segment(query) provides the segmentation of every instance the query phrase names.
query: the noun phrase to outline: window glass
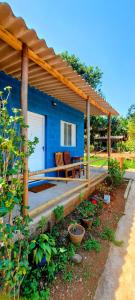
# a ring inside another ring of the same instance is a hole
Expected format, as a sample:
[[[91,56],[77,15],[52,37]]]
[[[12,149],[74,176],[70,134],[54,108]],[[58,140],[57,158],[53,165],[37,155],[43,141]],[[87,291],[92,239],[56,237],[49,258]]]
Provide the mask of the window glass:
[[[76,125],[74,124],[62,121],[61,122],[61,146],[76,146]]]

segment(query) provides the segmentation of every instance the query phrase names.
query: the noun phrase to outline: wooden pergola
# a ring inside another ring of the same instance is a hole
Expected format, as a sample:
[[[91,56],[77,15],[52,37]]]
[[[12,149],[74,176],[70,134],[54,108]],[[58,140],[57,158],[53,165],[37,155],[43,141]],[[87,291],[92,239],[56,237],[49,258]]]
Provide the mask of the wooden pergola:
[[[69,105],[85,113],[87,118],[87,154],[88,158],[87,167],[87,180],[90,181],[90,173],[89,169],[90,161],[90,115],[104,115],[108,116],[108,157],[110,157],[111,149],[111,115],[118,115],[117,111],[111,107],[111,105],[106,101],[80,76],[60,56],[55,54],[54,50],[48,47],[44,40],[39,39],[35,31],[28,28],[22,18],[17,18],[13,13],[9,5],[5,3],[0,3],[0,70],[21,81],[21,89],[20,102],[23,116],[26,124],[28,123],[28,119],[27,115],[28,111],[28,85],[29,85],[51,96],[56,98]],[[28,206],[28,159],[25,157],[25,167],[23,177],[24,187],[23,205]],[[24,128],[22,133],[28,140],[28,129]],[[28,149],[24,149],[25,152]]]

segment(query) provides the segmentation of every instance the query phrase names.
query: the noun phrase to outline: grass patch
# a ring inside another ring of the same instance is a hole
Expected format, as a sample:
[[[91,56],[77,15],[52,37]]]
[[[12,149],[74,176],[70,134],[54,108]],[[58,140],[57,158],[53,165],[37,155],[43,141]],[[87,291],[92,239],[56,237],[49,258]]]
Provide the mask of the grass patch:
[[[102,159],[102,156],[100,160],[98,156],[96,156],[89,159],[93,162],[90,162],[90,165],[93,166],[100,166],[104,164],[104,166],[107,166],[108,165],[107,158],[103,157]]]
[[[101,234],[101,238],[109,241],[113,243],[114,245],[119,247],[123,245],[123,241],[120,241],[116,240],[115,235],[114,229],[113,231],[111,228],[110,228],[106,226],[105,225],[103,232]]]
[[[135,159],[129,160],[130,159],[125,159],[124,164],[124,165],[126,168],[127,169],[135,169]]]
[[[101,157],[96,156],[92,158],[89,158],[93,161],[89,164],[92,166],[98,166],[100,167],[103,163],[105,167],[106,166],[108,165],[107,158],[103,157],[102,156],[100,160],[99,158]],[[124,162],[124,167],[127,169],[135,169],[135,159],[130,159],[132,160],[128,159],[125,159]]]

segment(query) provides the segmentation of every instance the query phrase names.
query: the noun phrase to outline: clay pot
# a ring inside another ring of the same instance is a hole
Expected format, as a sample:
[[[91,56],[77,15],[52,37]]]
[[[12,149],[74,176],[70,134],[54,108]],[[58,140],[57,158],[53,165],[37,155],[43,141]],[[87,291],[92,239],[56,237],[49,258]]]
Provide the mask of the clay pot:
[[[83,224],[84,224],[89,228],[93,227],[92,226],[92,224],[93,220],[90,220],[86,218],[84,218],[83,220],[82,218]]]
[[[75,224],[71,224],[70,226],[69,224],[68,230],[68,234],[69,232],[70,239],[72,242],[72,243],[76,245],[81,243],[85,233],[85,230],[83,226],[79,224],[73,225]]]

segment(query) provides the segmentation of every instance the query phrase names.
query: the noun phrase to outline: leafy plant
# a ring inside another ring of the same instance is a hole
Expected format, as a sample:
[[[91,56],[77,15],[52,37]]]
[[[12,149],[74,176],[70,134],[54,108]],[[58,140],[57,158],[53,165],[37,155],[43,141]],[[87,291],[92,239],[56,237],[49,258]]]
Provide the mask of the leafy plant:
[[[99,199],[97,203],[97,213],[100,214],[102,212],[103,208],[103,200],[101,200]]]
[[[53,225],[52,231],[52,235],[56,240],[60,235],[60,223],[56,224],[54,227]]]
[[[47,289],[41,290],[39,293],[39,300],[48,300],[50,299],[50,290],[48,287]],[[34,300],[38,300],[37,298]]]
[[[30,271],[25,278],[22,287],[21,292],[22,298],[20,299],[27,300],[25,299],[36,300],[49,300],[50,298],[50,289],[45,287],[47,286],[44,284],[42,279],[44,275],[45,271],[45,267],[41,268],[37,268]]]
[[[96,209],[96,206],[89,201],[87,200],[85,201],[79,205],[78,210],[82,218],[91,217],[93,217],[95,213]]]
[[[41,233],[44,233],[44,231],[46,227],[47,221],[45,217],[43,215],[40,220],[38,225],[38,229],[39,229]]]
[[[38,238],[36,240],[32,240],[30,245],[30,249],[31,249],[33,254],[33,258],[37,266],[41,262],[45,255],[46,259],[46,262],[49,263],[53,255],[57,253],[57,251],[55,245],[55,241],[50,235],[44,234],[40,234]]]
[[[68,247],[67,252],[69,258],[75,255],[75,252],[76,248],[74,244],[70,243]]]
[[[100,226],[100,219],[98,217],[94,219],[92,224],[95,228],[96,227]]]
[[[108,171],[112,181],[113,185],[117,185],[116,186],[120,184],[121,183],[125,172],[123,168],[123,170],[120,169],[119,162],[115,159],[110,159],[109,162],[109,167]]]
[[[46,267],[46,272],[47,280],[50,282],[52,282],[54,279],[56,275],[57,267],[57,263],[53,261],[51,261]]]
[[[90,250],[95,250],[96,252],[100,252],[101,248],[101,246],[100,242],[93,238],[89,238],[91,239],[86,240],[83,245],[83,247],[84,249],[89,251]]]
[[[105,194],[110,194],[112,190],[112,186],[107,184],[109,183],[106,181],[104,182],[103,183],[99,185],[98,189],[99,193],[103,196]],[[102,203],[103,205],[103,200]]]
[[[63,220],[64,216],[64,206],[58,206],[53,210],[56,220],[59,221]]]
[[[63,276],[63,280],[66,282],[72,282],[73,278],[73,271],[69,271],[67,272],[68,271],[64,272]]]
[[[4,274],[1,284],[4,290],[4,288],[8,288],[9,295],[15,297],[19,297],[21,286],[26,275],[30,268],[28,260],[28,256],[30,252],[29,245],[29,235],[30,237],[29,226],[30,218],[28,217],[23,218],[19,216],[15,218],[14,223],[13,225],[7,224],[1,224],[0,227],[0,240],[1,244],[0,251],[0,261],[1,259],[0,268],[0,272]]]
[[[115,235],[114,229],[113,231],[111,228],[110,228],[106,226],[105,225],[103,232],[101,234],[101,238],[112,242],[113,244],[120,247],[121,245],[122,247],[123,241],[120,241],[116,240]]]

